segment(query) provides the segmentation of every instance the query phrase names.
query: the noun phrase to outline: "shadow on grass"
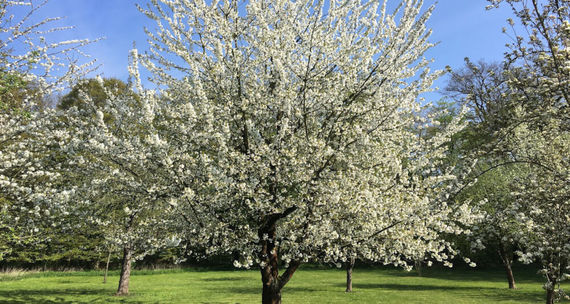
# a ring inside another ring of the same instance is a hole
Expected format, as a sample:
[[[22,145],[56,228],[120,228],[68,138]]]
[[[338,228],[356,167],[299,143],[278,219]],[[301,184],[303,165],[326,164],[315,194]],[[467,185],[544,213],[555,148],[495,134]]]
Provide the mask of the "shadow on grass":
[[[483,270],[475,268],[458,269],[424,268],[422,276],[419,276],[416,271],[407,272],[402,270],[389,269],[379,272],[383,275],[387,275],[393,277],[414,278],[442,279],[452,281],[474,281],[497,282],[503,282],[507,284],[506,276],[503,270]],[[521,269],[518,269],[514,272],[516,283],[543,283],[542,277],[536,273],[538,269],[532,268],[525,268]],[[365,268],[361,269],[356,269],[355,272],[360,271],[368,273],[371,273],[377,270],[371,268]]]
[[[261,284],[259,287],[231,287],[233,286],[225,287],[221,287],[217,286],[214,288],[208,288],[213,292],[225,293],[230,294],[244,294],[257,295],[261,296],[262,290]],[[287,293],[305,292],[303,293],[311,292],[326,292],[326,290],[319,289],[307,287],[293,287],[285,286],[282,292]]]
[[[100,303],[107,303],[111,295],[107,289],[91,289],[87,290],[77,289],[53,289],[37,290],[19,289],[17,290],[10,290],[0,291],[0,304],[22,304],[26,303],[51,304],[59,303],[66,304],[74,303],[75,304]],[[87,300],[76,300],[86,295],[99,296],[95,298],[91,297]],[[127,302],[126,298],[116,297],[118,303]],[[132,301],[128,301],[130,303],[141,303],[143,302]]]
[[[542,295],[534,291],[518,290],[510,290],[506,288],[483,287],[471,286],[447,286],[435,285],[387,284],[378,284],[372,283],[368,284],[359,283],[354,285],[354,289],[382,289],[405,292],[422,291],[431,291],[438,290],[441,292],[446,292],[463,293],[469,297],[476,297],[489,300],[487,303],[502,301],[515,301],[519,303],[535,303],[543,300]],[[337,284],[337,286],[344,287],[344,284]]]
[[[245,278],[241,277],[218,277],[216,278],[206,278],[202,279],[202,281],[211,282],[216,282],[233,281],[239,281],[246,280]]]

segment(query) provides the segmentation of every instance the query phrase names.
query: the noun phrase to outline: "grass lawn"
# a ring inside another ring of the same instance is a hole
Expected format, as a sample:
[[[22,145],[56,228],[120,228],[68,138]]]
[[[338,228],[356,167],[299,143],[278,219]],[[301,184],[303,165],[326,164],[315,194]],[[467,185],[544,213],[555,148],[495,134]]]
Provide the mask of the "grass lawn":
[[[419,277],[413,272],[391,269],[356,268],[353,275],[353,293],[345,293],[345,272],[341,269],[317,269],[313,267],[306,267],[298,270],[283,291],[283,303],[290,303],[477,303],[543,303],[545,294],[541,287],[541,277],[532,269],[515,270],[518,290],[509,290],[502,271],[486,271],[474,269],[462,269],[444,270],[430,269],[424,270],[424,277]],[[0,303],[216,303],[260,303],[261,295],[261,283],[259,271],[218,271],[203,269],[185,269],[181,270],[149,271],[135,271],[130,280],[130,296],[122,297],[112,296],[118,284],[118,272],[112,272],[107,284],[103,284],[101,272],[52,272],[28,274],[15,278],[0,275]]]

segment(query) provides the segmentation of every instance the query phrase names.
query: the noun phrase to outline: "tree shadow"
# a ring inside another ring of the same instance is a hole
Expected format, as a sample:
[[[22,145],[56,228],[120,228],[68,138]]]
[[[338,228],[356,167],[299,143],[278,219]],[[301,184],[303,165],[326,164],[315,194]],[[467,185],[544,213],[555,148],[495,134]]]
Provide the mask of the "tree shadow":
[[[202,279],[202,281],[211,282],[215,282],[232,281],[236,281],[247,280],[247,278],[241,277],[217,277],[215,278],[206,278]]]
[[[242,294],[261,295],[262,289],[261,285],[258,287],[242,287],[244,286],[236,287],[231,286],[225,287],[221,287],[217,286],[212,288],[207,288],[213,292],[218,292],[232,294]],[[323,292],[327,290],[307,287],[285,286],[282,292],[286,293],[307,292]]]
[[[0,304],[26,304],[30,303],[47,304],[70,304],[107,303],[110,295],[108,289],[91,289],[87,290],[81,289],[51,289],[39,290],[17,289],[15,290],[6,290],[0,291]],[[95,298],[91,297],[87,300],[78,300],[76,299],[86,295],[99,296]],[[118,301],[119,303],[128,301],[126,298]],[[129,303],[144,303],[139,301],[129,301]]]
[[[419,291],[442,290],[480,290],[484,289],[493,290],[502,290],[499,288],[483,287],[461,286],[453,286],[431,285],[420,284],[422,285],[399,284],[387,283],[388,284],[376,283],[353,283],[354,288],[365,289],[386,289],[402,291]],[[347,286],[344,284],[336,284],[337,286],[342,287]]]
[[[400,270],[391,269],[382,273],[391,277],[414,278],[441,279],[449,281],[474,281],[497,282],[503,282],[507,284],[506,276],[503,270],[482,270],[474,268],[447,269],[437,268],[424,268],[422,276],[418,276],[417,272],[413,271],[408,272]],[[524,269],[518,269],[515,273],[515,279],[517,283],[543,283],[541,276],[536,274],[537,269],[522,268]],[[370,271],[374,271],[369,269],[363,269],[363,272]]]
[[[537,293],[536,291],[520,290],[510,290],[507,288],[470,286],[449,286],[422,284],[413,285],[411,284],[390,284],[368,283],[359,283],[354,285],[354,290],[363,289],[383,289],[400,291],[404,292],[423,291],[429,291],[438,290],[443,292],[466,293],[466,296],[471,297],[485,298],[487,303],[502,301],[515,301],[519,303],[536,303],[544,300],[541,294]],[[343,284],[337,284],[337,286],[346,286]]]

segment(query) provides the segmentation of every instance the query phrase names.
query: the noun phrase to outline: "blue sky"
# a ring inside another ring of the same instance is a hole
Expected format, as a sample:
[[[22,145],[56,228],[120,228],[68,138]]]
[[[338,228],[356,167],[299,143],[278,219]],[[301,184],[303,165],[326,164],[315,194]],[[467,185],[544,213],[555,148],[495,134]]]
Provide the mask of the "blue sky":
[[[36,18],[59,16],[65,17],[58,25],[75,25],[74,30],[63,32],[61,37],[51,37],[55,39],[98,38],[106,38],[88,47],[86,52],[96,58],[101,67],[97,71],[105,77],[127,78],[128,51],[135,41],[140,51],[147,48],[144,26],[153,27],[153,23],[137,10],[135,3],[146,3],[146,0],[50,0],[47,5],[37,13]],[[463,66],[465,56],[475,61],[482,59],[489,61],[501,61],[505,48],[505,44],[509,38],[501,32],[511,11],[505,8],[486,11],[487,0],[440,0],[428,25],[433,31],[431,42],[440,42],[426,55],[436,61],[431,65],[435,69],[442,69],[447,65],[456,68]],[[444,77],[435,84],[443,88],[446,81]],[[427,99],[437,98],[435,94],[428,94]],[[431,0],[426,0],[426,6],[435,3]]]

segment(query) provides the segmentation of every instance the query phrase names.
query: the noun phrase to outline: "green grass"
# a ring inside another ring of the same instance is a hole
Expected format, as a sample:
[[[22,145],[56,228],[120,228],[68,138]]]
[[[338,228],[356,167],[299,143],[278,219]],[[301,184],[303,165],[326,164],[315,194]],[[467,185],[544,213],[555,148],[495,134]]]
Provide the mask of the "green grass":
[[[515,272],[518,290],[509,290],[502,271],[486,271],[474,269],[439,270],[435,269],[424,270],[424,277],[418,277],[415,272],[390,269],[358,268],[354,271],[353,293],[345,293],[345,272],[340,269],[319,269],[311,266],[299,269],[283,291],[283,303],[463,303],[544,303],[544,292],[541,287],[542,281],[533,269],[525,269]],[[103,284],[101,272],[57,272],[35,273],[14,277],[0,275],[0,303],[216,303],[260,303],[261,287],[260,275],[258,271],[216,271],[205,269],[185,269],[162,271],[135,271],[131,279],[129,296],[121,297],[113,296],[118,280],[118,272],[112,272],[107,284]]]

